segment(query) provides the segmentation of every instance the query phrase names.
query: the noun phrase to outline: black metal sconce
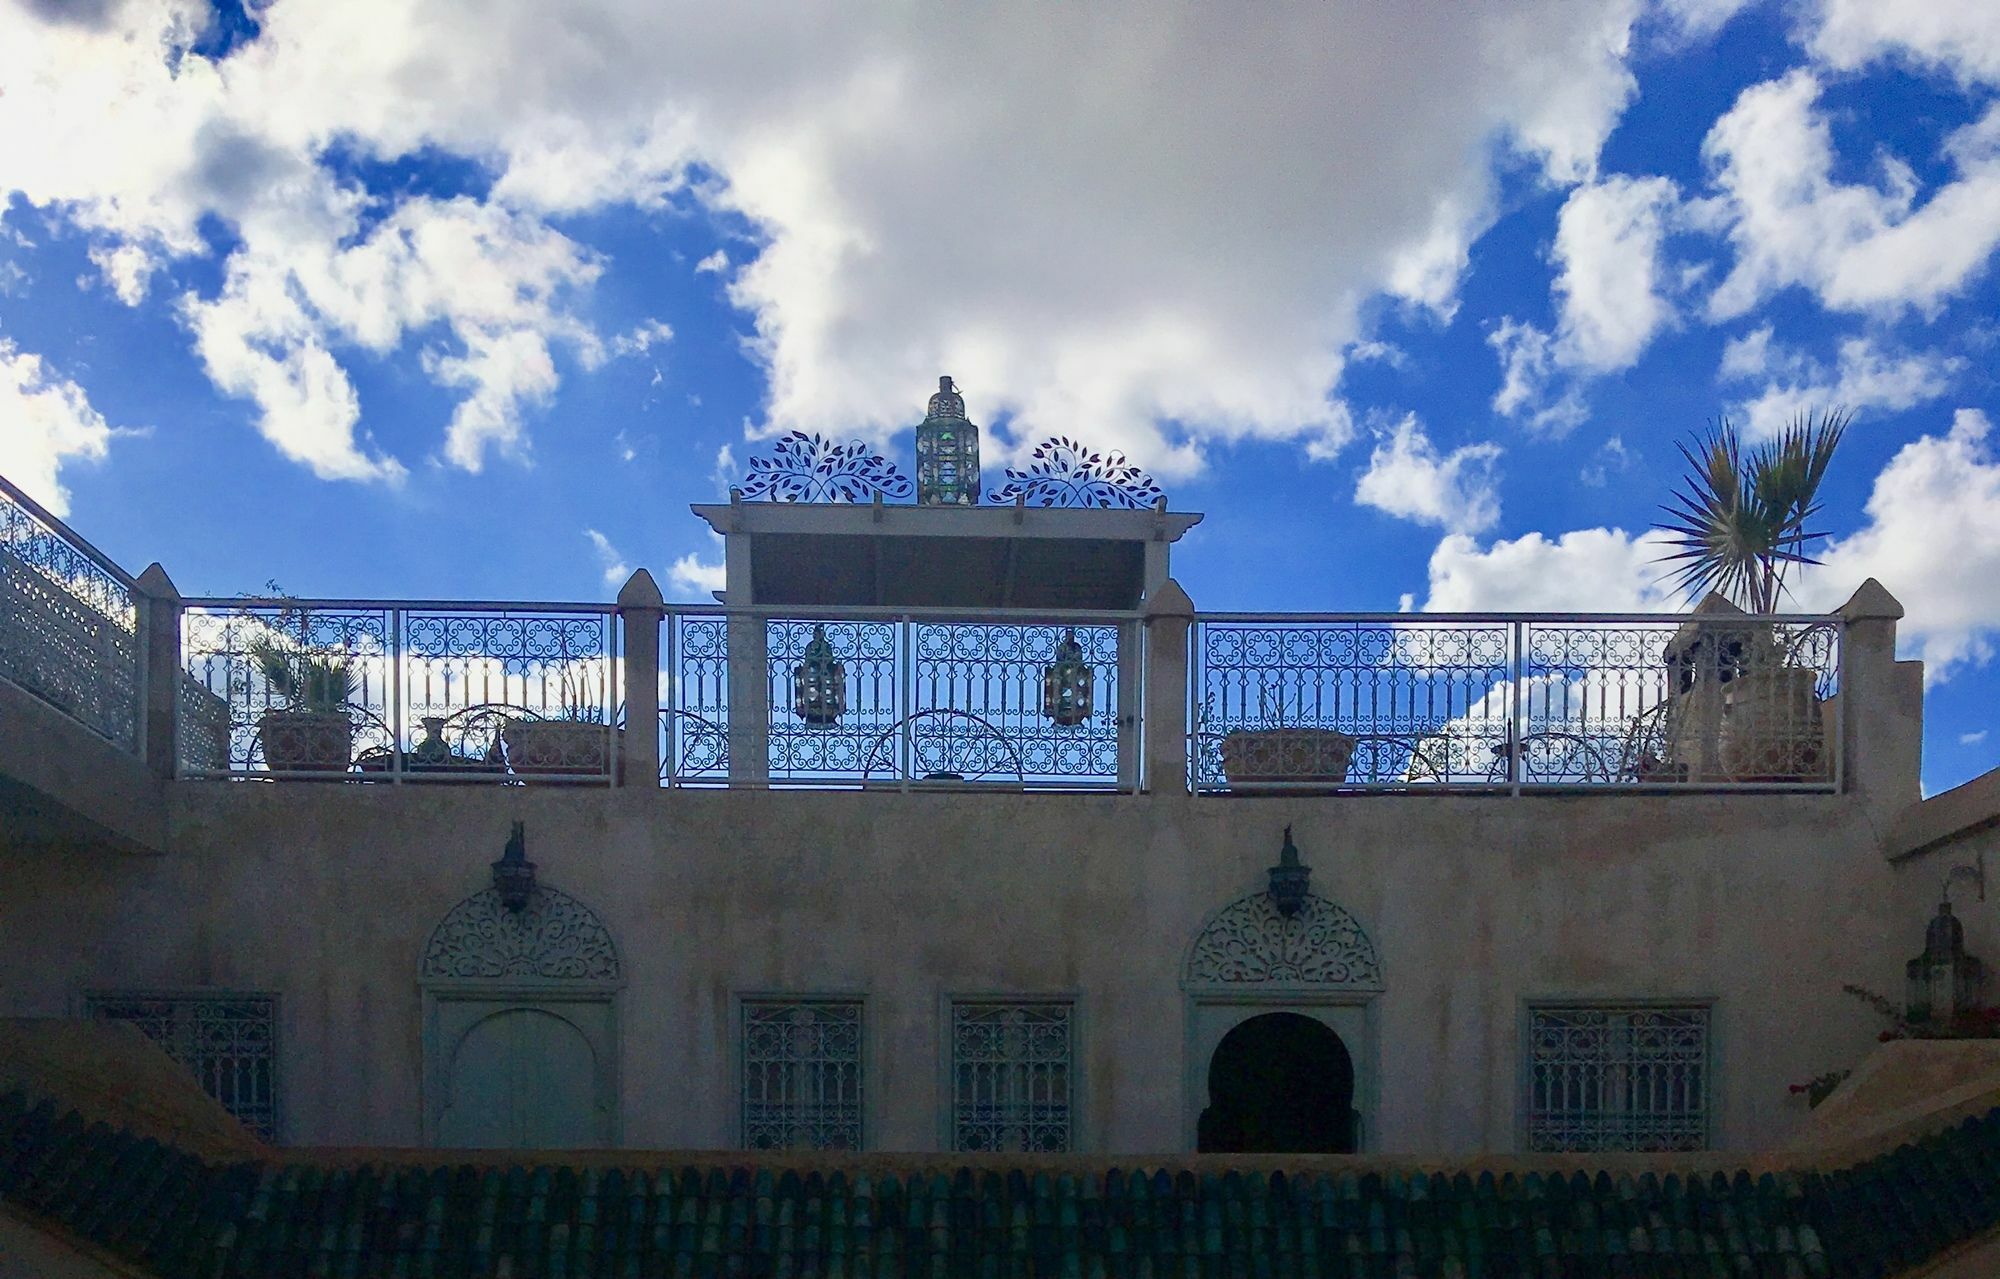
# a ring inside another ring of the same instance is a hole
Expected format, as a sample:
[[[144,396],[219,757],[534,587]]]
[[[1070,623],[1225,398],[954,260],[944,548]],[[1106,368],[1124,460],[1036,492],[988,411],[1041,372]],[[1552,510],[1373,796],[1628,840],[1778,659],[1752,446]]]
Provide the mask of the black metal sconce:
[[[1299,851],[1293,841],[1292,828],[1289,824],[1286,829],[1279,863],[1269,868],[1269,894],[1275,907],[1283,918],[1292,918],[1303,908],[1307,900],[1310,869],[1301,863]]]
[[[1043,715],[1057,725],[1073,727],[1085,723],[1091,714],[1093,695],[1093,675],[1072,626],[1057,644],[1053,661],[1043,669]]]
[[[793,704],[795,714],[810,725],[826,726],[837,722],[845,708],[846,691],[844,670],[826,637],[823,625],[815,624],[811,638],[793,672]]]
[[[536,864],[525,857],[524,822],[516,819],[501,858],[491,864],[493,884],[504,907],[511,912],[518,913],[526,907],[536,887]]]

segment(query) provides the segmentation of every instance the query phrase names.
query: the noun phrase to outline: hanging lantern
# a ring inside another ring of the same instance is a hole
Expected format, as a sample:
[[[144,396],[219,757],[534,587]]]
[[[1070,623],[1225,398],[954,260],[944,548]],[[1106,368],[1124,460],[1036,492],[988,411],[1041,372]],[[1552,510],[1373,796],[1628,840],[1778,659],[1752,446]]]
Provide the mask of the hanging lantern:
[[[1965,952],[1962,923],[1953,915],[1949,899],[1945,899],[1927,927],[1924,953],[1907,962],[1908,1001],[1907,1020],[1948,1028],[1958,1016],[1978,1008],[1984,975],[1982,962]]]
[[[1269,895],[1275,908],[1283,918],[1289,919],[1297,915],[1306,904],[1309,894],[1310,868],[1303,865],[1299,851],[1293,841],[1292,829],[1289,824],[1285,829],[1280,862],[1268,869],[1269,883]]]
[[[505,909],[517,914],[524,910],[533,896],[536,886],[536,864],[525,857],[524,821],[516,820],[512,825],[510,837],[505,846],[502,857],[491,864],[493,884]]]
[[[1076,726],[1086,722],[1092,711],[1093,675],[1071,627],[1056,647],[1054,660],[1043,670],[1042,709],[1045,717],[1061,726]]]
[[[799,718],[812,725],[830,725],[837,721],[845,709],[845,678],[843,665],[835,659],[832,647],[825,637],[823,625],[815,624],[812,637],[793,673],[793,709]]]

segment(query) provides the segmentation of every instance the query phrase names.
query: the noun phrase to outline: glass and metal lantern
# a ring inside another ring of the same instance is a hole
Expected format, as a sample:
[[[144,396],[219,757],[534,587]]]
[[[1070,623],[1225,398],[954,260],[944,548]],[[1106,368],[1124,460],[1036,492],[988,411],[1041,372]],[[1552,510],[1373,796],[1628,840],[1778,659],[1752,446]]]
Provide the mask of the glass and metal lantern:
[[[793,672],[793,708],[796,715],[809,724],[822,726],[836,723],[845,709],[845,673],[824,633],[824,626],[815,624],[810,640]]]
[[[1962,924],[1953,914],[1949,899],[1945,899],[1927,927],[1924,953],[1906,963],[1908,996],[1907,1017],[1909,1021],[1947,1027],[1960,1015],[1978,1008],[1984,977],[1982,962],[1965,952]]]
[[[1060,726],[1076,726],[1085,723],[1091,714],[1093,697],[1093,677],[1073,628],[1069,628],[1056,648],[1054,659],[1043,670],[1042,709],[1045,717]]]
[[[1274,907],[1283,918],[1290,919],[1299,913],[1306,904],[1309,894],[1310,868],[1303,864],[1292,836],[1292,828],[1289,824],[1285,829],[1279,864],[1268,868],[1269,894]]]
[[[980,482],[978,427],[967,420],[964,400],[948,375],[939,379],[939,391],[929,399],[926,417],[916,430],[917,500],[920,505],[975,505],[979,502]]]
[[[525,857],[524,822],[517,820],[512,823],[511,834],[500,859],[491,864],[493,883],[503,905],[508,911],[518,914],[528,905],[536,888],[536,864]]]

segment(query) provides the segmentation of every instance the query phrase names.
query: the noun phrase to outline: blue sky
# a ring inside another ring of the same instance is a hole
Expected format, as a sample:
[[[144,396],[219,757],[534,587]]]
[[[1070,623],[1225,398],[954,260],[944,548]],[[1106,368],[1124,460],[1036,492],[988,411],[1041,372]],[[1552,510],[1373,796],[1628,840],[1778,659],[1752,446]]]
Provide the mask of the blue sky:
[[[1053,433],[1125,450],[1204,523],[1180,547],[1176,575],[1204,609],[1628,609],[1672,606],[1644,535],[1678,470],[1674,442],[1725,411],[1756,433],[1803,408],[1845,404],[1856,420],[1828,485],[1826,566],[1796,584],[1801,608],[1833,608],[1871,574],[1906,603],[1905,654],[1929,662],[1925,782],[1935,791],[2000,763],[1993,642],[2000,625],[2000,280],[2000,8],[1984,0],[1607,3],[1305,7],[1257,14],[1106,4],[1043,14],[938,8],[740,13],[656,3],[529,4],[394,0],[213,6],[193,0],[0,1],[0,466],[130,568],[160,560],[187,594],[248,592],[274,579],[296,595],[602,600],[639,564],[679,598],[706,598],[720,555],[687,504],[712,499],[783,429],[868,438],[901,462],[936,375],[954,374],[985,433],[989,478]]]

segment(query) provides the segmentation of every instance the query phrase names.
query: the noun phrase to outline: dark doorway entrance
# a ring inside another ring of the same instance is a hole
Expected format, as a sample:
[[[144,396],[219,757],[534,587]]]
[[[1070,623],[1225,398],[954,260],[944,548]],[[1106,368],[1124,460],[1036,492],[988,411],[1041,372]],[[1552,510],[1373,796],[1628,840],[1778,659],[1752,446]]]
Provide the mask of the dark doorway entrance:
[[[1197,1147],[1200,1152],[1347,1153],[1356,1149],[1352,1059],[1338,1034],[1314,1019],[1287,1011],[1253,1016],[1229,1030],[1215,1050],[1208,1071],[1208,1105],[1199,1118]]]

